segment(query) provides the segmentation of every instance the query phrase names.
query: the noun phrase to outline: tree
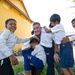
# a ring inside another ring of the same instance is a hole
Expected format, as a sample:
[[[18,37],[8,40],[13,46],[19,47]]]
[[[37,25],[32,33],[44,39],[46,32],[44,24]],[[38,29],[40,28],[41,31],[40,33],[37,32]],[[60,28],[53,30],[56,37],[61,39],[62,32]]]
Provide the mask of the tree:
[[[71,6],[71,8],[75,8],[75,4],[74,6]],[[75,2],[75,0],[72,0],[72,2]]]
[[[75,0],[72,1],[75,2]]]

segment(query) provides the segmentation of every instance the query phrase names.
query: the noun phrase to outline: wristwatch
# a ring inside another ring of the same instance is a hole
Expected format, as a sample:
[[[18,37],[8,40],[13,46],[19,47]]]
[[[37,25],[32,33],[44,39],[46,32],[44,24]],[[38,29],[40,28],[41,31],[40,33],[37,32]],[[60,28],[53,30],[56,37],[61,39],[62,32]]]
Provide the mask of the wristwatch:
[[[54,54],[59,54],[59,51],[58,53],[56,50]]]

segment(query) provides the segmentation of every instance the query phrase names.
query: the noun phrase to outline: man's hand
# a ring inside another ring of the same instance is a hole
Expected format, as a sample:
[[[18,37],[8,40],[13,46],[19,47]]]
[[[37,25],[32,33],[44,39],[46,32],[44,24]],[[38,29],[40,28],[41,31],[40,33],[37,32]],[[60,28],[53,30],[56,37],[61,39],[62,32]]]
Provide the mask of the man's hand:
[[[54,56],[54,58],[55,62],[59,62],[60,58],[59,59],[59,54],[55,53]]]
[[[34,36],[30,38],[31,41],[34,37],[35,38],[39,41],[39,38],[36,36]]]
[[[17,65],[18,63],[18,62],[17,58],[13,55],[9,56],[9,58],[11,62],[13,65]]]
[[[67,37],[63,38],[64,39],[60,42],[63,43],[70,42],[69,38]]]

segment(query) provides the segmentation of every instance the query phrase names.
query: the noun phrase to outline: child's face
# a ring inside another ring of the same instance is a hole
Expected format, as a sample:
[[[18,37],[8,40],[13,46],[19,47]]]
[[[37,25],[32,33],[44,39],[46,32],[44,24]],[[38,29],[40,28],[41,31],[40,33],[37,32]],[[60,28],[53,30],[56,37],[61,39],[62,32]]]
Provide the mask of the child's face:
[[[75,21],[74,22],[73,20],[72,25],[75,29]]]
[[[7,23],[6,28],[13,32],[15,32],[16,28],[17,28],[16,25],[16,21],[12,20],[11,20]]]
[[[30,44],[32,48],[36,48],[34,47],[38,44],[36,43],[32,43]]]
[[[53,27],[57,25],[58,24],[57,20],[56,22],[51,22],[51,26],[53,26]]]

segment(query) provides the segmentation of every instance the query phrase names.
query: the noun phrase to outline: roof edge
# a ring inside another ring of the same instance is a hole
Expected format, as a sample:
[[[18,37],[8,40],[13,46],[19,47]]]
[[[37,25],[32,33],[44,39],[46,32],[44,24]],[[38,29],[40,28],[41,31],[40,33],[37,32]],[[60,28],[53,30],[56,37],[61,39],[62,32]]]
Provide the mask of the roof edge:
[[[29,18],[30,18],[26,8],[24,3],[25,2],[21,1],[26,12]]]
[[[8,0],[4,0],[9,4],[19,12],[32,22],[35,22],[33,21],[22,11],[10,1]]]

